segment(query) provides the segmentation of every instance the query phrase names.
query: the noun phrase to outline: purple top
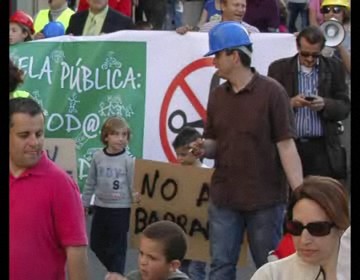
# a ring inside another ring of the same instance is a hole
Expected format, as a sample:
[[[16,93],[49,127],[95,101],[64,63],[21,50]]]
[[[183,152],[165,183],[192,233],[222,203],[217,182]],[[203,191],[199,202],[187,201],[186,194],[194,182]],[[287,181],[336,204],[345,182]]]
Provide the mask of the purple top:
[[[309,0],[309,8],[315,11],[316,13],[316,19],[319,25],[322,23],[323,23],[324,19],[322,13],[320,12],[320,8],[322,0]]]
[[[279,6],[277,0],[252,0],[247,2],[247,7],[246,12],[244,17],[244,21],[258,28],[262,32],[269,32],[268,28],[278,29],[280,24],[280,11]]]

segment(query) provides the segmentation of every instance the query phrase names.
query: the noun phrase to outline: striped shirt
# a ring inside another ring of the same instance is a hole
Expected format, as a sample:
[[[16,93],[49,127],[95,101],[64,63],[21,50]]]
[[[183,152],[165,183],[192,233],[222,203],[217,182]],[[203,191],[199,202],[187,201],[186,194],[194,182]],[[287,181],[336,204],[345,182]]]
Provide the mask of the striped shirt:
[[[295,112],[295,122],[297,134],[299,138],[304,137],[318,137],[323,136],[323,128],[321,120],[318,112],[312,110],[308,107],[299,107]],[[309,96],[318,95],[318,65],[314,66],[309,73],[301,70],[300,65],[298,68],[298,88],[299,92],[305,96]]]
[[[214,20],[207,22],[200,27],[199,32],[208,32],[215,26],[221,22],[221,20]],[[254,26],[251,25],[243,21],[241,22],[240,22],[245,28],[248,32],[249,33],[258,33],[260,32],[259,29]]]

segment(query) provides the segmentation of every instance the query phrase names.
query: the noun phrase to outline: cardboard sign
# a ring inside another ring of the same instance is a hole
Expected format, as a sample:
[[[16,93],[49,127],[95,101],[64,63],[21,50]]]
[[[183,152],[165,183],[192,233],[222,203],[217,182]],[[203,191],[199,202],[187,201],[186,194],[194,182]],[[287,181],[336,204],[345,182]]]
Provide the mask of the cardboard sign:
[[[75,142],[73,139],[55,138],[46,138],[45,141],[44,148],[46,151],[48,157],[62,168],[77,182],[77,172],[76,157]]]
[[[170,220],[176,223],[183,228],[188,237],[188,249],[186,257],[188,259],[210,262],[209,247],[209,232],[208,213],[209,187],[213,169],[207,168],[196,167],[146,160],[136,160],[135,167],[135,190],[141,194],[141,202],[138,204],[133,204],[131,216],[131,243],[133,247],[138,248],[140,234],[147,225],[159,220]],[[247,252],[248,248],[246,238],[245,239],[242,245],[241,254],[239,260],[239,266],[247,266]]]

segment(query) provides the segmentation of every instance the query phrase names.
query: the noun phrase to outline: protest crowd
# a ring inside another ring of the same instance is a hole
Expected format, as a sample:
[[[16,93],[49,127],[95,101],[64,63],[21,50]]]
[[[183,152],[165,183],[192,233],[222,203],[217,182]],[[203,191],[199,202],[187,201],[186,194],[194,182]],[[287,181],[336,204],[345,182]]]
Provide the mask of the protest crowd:
[[[207,95],[206,116],[200,123],[184,125],[181,129],[170,128],[176,134],[171,141],[177,164],[174,168],[194,168],[212,170],[206,207],[208,233],[207,260],[192,258],[187,255],[190,250],[189,237],[179,221],[151,221],[139,234],[137,271],[126,271],[127,252],[131,231],[131,221],[134,210],[145,199],[135,184],[137,176],[136,160],[129,147],[143,136],[129,122],[129,115],[118,113],[103,120],[96,138],[101,147],[90,154],[89,166],[83,188],[60,166],[52,161],[45,149],[49,113],[26,85],[31,71],[25,71],[15,58],[9,57],[9,150],[10,227],[9,264],[10,280],[35,279],[79,280],[92,279],[89,270],[88,250],[92,250],[106,270],[105,280],[165,280],[169,279],[216,280],[236,280],[240,253],[248,247],[255,270],[250,280],[284,280],[293,279],[350,280],[350,261],[351,219],[350,215],[351,171],[350,123],[351,105],[351,29],[350,0],[48,0],[48,7],[32,13],[16,8],[16,1],[11,2],[13,10],[9,16],[9,50],[49,42],[48,38],[79,36],[100,42],[103,35],[121,31],[139,33],[167,31],[185,39],[192,34],[206,34],[208,45],[203,57],[211,57],[215,69]],[[252,65],[257,48],[251,37],[263,35],[279,33],[290,35],[297,53],[271,61],[264,75]],[[202,2],[196,22],[188,23],[184,16],[191,7],[188,2]],[[86,231],[86,219],[92,215],[90,235]],[[113,84],[118,72],[114,72],[106,85]],[[150,112],[146,111],[144,118],[150,118]],[[75,41],[86,45],[91,41]]]

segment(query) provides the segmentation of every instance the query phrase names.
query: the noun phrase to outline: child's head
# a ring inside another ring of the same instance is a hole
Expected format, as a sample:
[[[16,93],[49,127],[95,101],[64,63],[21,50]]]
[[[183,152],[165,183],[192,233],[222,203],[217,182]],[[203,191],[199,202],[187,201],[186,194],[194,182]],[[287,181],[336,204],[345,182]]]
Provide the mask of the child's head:
[[[70,1],[67,0],[50,0],[52,1],[48,1],[49,5],[49,8],[52,10],[57,10],[61,8],[68,2]]]
[[[121,117],[115,117],[115,116],[107,119],[103,125],[101,131],[101,140],[104,145],[112,152],[120,152],[125,149],[130,139],[131,132],[129,127],[125,119]]]
[[[193,127],[185,126],[179,133],[175,138],[172,144],[176,154],[178,162],[183,165],[195,165],[199,160],[198,158],[193,155],[190,151],[190,149],[189,144],[195,141],[199,138],[201,138],[201,136],[199,132],[194,128]]]
[[[23,83],[23,71],[16,66],[10,58],[9,61],[9,91],[10,93],[14,92],[21,83]]]
[[[145,228],[140,239],[138,264],[142,276],[142,280],[163,280],[168,279],[169,274],[179,268],[186,253],[187,247],[186,236],[183,230],[175,222],[165,221],[159,221],[151,224]]]
[[[22,11],[19,10],[14,13],[10,18],[9,27],[9,41],[10,45],[12,45],[18,43],[32,40],[32,39],[31,35],[34,34],[33,21],[32,17],[26,13]]]

